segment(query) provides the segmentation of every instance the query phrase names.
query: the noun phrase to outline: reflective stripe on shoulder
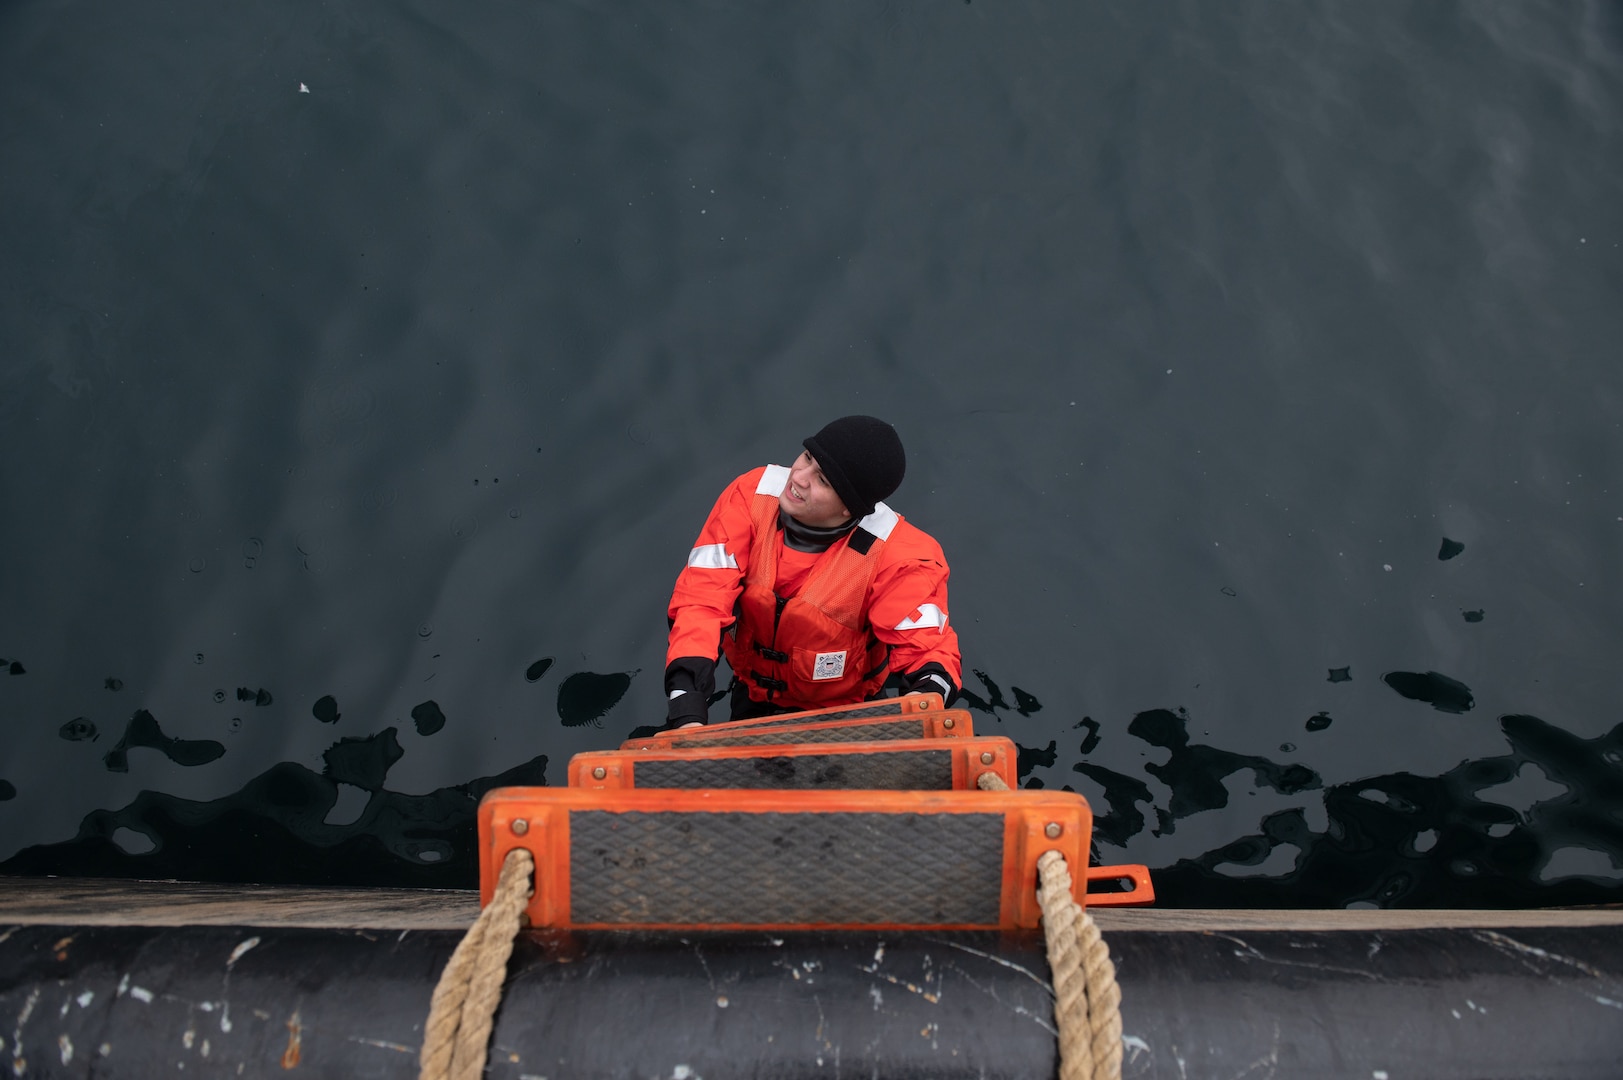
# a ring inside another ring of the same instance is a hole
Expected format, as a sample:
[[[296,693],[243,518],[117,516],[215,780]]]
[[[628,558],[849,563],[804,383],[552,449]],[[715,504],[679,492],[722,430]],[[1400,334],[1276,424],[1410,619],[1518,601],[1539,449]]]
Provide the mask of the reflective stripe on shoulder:
[[[787,467],[776,465],[767,465],[756,489],[756,494],[776,497],[781,495],[788,483],[790,471]]]
[[[948,619],[947,613],[932,603],[927,603],[920,606],[913,615],[905,619],[894,628],[899,631],[931,627],[935,627],[944,632]]]
[[[881,540],[887,540],[900,519],[898,514],[884,503],[879,501],[873,511],[859,522],[858,526]]]
[[[738,569],[736,558],[728,552],[723,544],[712,544],[695,547],[691,550],[686,565],[691,568],[712,569]]]

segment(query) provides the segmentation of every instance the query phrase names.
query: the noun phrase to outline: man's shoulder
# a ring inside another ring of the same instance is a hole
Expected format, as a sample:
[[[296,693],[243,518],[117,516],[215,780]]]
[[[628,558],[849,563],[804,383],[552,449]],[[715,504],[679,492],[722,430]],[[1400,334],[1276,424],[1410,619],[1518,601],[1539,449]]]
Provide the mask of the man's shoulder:
[[[756,495],[769,495],[775,498],[787,483],[788,468],[776,465],[766,465],[757,467],[739,475],[722,490],[721,500],[735,499],[746,502]]]
[[[789,472],[787,467],[769,464],[754,468],[738,476],[728,487],[745,495],[769,495],[775,497],[782,492],[787,483]]]
[[[933,535],[902,518],[887,545],[896,552],[915,558],[929,557],[945,562],[943,548]]]
[[[930,558],[945,562],[944,553],[938,541],[929,533],[907,520],[905,516],[881,502],[876,508],[859,526],[866,529],[883,542],[882,557],[889,559],[907,559]]]

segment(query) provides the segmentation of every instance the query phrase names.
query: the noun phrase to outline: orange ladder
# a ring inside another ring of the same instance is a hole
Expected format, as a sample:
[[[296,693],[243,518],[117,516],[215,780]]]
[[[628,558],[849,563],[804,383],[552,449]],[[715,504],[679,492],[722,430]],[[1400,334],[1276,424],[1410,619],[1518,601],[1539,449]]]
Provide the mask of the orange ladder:
[[[969,712],[946,709],[939,695],[927,694],[673,731],[629,741],[619,750],[577,754],[570,763],[567,788],[501,787],[486,794],[479,812],[481,898],[489,903],[502,865],[516,848],[535,857],[535,886],[526,911],[531,926],[561,929],[1012,929],[1038,926],[1037,858],[1057,850],[1073,869],[1073,896],[1083,906],[1139,905],[1154,901],[1147,868],[1139,865],[1087,867],[1092,818],[1086,799],[1070,792],[979,789],[1015,786],[1018,750],[1007,738],[974,736]],[[1126,891],[1088,893],[1088,882],[1125,883]]]

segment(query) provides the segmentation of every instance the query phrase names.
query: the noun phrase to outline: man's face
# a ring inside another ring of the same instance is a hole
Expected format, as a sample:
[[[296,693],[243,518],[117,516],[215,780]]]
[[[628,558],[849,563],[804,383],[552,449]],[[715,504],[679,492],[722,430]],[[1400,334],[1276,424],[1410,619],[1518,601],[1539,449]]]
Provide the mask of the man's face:
[[[803,450],[790,468],[789,482],[780,496],[780,508],[802,524],[816,528],[825,528],[839,525],[849,520],[851,515],[827,480],[809,452]]]

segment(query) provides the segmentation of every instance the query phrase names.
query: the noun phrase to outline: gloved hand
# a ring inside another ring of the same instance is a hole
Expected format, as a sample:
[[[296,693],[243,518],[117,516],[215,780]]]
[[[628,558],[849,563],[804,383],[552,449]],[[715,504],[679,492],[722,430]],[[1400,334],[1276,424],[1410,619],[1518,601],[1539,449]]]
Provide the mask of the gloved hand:
[[[695,691],[685,691],[669,699],[666,726],[668,730],[696,723],[702,725],[708,722],[708,708],[705,696]]]
[[[914,672],[903,674],[901,691],[903,695],[922,693],[938,693],[942,695],[944,703],[950,707],[960,691],[945,670],[939,663],[930,662]]]
[[[670,662],[665,672],[664,687],[668,701],[666,729],[671,729],[691,724],[705,724],[708,718],[708,699],[714,689],[715,660],[693,657],[681,657]]]

